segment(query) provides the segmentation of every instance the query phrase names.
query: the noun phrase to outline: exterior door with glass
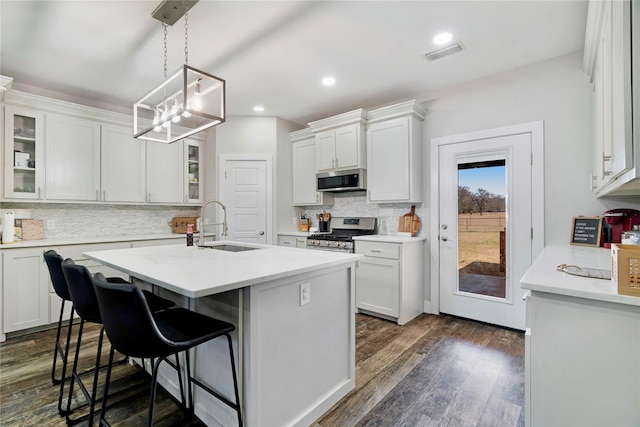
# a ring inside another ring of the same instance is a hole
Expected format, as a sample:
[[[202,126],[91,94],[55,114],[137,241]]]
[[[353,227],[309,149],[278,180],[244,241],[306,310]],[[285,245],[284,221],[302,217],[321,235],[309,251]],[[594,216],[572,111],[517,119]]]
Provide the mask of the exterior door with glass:
[[[534,255],[533,241],[532,184],[532,133],[526,132],[472,140],[462,140],[438,145],[439,175],[439,248],[440,312],[521,330],[525,329],[525,307],[519,281],[530,265]]]

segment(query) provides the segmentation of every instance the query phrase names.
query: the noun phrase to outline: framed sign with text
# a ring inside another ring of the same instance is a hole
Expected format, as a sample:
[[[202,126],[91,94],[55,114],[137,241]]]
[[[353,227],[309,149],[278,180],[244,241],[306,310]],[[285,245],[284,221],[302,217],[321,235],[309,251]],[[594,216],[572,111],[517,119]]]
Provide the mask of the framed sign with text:
[[[589,246],[598,247],[600,246],[602,227],[602,217],[589,217],[579,216],[577,217],[573,217],[572,222],[572,227],[570,243],[572,245]]]

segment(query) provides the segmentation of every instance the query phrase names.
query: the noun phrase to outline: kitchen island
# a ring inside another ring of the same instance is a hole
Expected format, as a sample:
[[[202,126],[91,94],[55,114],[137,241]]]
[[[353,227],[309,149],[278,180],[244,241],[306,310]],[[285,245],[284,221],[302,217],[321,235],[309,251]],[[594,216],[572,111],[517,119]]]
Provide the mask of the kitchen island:
[[[530,291],[526,298],[527,313],[525,343],[525,413],[527,426],[640,426],[640,297],[619,295],[612,281],[571,275],[557,270],[559,264],[575,265],[584,268],[611,269],[611,253],[610,249],[561,245],[550,245],[544,249],[521,280],[521,287]]]
[[[308,426],[355,386],[355,265],[362,255],[220,241],[214,243],[214,248],[203,248],[175,245],[90,252],[84,253],[87,257],[130,275],[139,286],[151,287],[161,295],[172,299],[184,307],[231,322],[237,327],[233,337],[240,384],[241,401],[245,426]],[[226,345],[223,340],[214,340],[198,347],[194,355],[196,376],[226,395],[234,396]],[[235,412],[207,394],[196,388],[194,396],[196,415],[208,425],[236,426]],[[169,392],[179,396],[176,374],[165,366],[160,373],[160,381]]]

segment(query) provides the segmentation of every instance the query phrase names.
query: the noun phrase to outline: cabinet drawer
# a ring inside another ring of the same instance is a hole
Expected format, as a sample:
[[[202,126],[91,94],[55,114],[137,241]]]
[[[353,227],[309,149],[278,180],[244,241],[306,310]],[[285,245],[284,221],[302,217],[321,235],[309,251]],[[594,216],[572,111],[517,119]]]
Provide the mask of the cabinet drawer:
[[[355,253],[362,254],[366,256],[383,258],[398,259],[400,258],[400,245],[393,243],[385,243],[361,241],[355,241]]]

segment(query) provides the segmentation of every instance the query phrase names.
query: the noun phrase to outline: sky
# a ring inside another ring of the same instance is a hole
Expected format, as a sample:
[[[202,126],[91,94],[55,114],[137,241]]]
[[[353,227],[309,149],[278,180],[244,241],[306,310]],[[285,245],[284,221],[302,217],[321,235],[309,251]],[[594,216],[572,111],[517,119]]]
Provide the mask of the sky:
[[[479,188],[483,188],[491,193],[498,195],[505,195],[505,166],[494,166],[481,168],[459,170],[458,186],[467,186],[471,192],[477,192]]]

